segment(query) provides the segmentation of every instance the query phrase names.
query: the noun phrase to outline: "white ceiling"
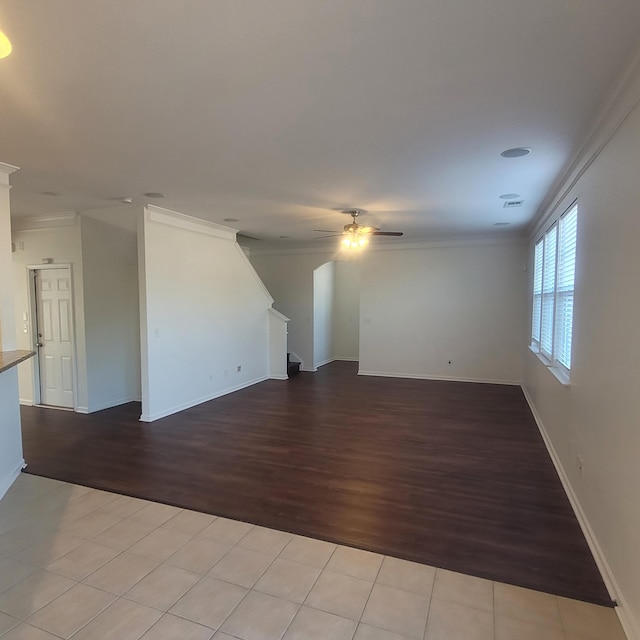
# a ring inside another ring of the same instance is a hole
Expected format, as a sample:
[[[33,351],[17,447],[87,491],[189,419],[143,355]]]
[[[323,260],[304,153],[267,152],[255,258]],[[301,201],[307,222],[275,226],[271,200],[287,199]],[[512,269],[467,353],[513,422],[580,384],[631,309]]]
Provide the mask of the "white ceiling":
[[[406,233],[403,239],[377,238],[376,242],[395,243],[466,234],[522,232],[563,168],[580,147],[590,123],[640,42],[640,2],[634,0],[105,0],[0,0],[0,27],[13,41],[14,53],[0,62],[0,160],[23,168],[13,176],[12,211],[17,217],[112,207],[115,199],[129,197],[142,204],[148,191],[167,195],[152,203],[230,226],[264,239],[293,243],[317,237],[313,229],[338,229],[349,220],[338,211],[355,206],[369,211],[361,222]],[[523,207],[506,211],[498,195],[517,192],[525,201]],[[499,152],[519,145],[533,148],[526,158],[506,160]],[[495,222],[511,222],[509,227],[494,227]]]

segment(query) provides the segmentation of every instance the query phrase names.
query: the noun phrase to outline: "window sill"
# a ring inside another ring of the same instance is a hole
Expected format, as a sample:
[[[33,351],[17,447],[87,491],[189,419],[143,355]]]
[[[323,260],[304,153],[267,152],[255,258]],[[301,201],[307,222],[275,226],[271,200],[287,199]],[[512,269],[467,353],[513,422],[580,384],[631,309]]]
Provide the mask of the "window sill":
[[[537,347],[533,345],[529,345],[529,349],[555,377],[563,386],[570,386],[570,377],[564,370],[557,366],[555,366],[541,353]]]

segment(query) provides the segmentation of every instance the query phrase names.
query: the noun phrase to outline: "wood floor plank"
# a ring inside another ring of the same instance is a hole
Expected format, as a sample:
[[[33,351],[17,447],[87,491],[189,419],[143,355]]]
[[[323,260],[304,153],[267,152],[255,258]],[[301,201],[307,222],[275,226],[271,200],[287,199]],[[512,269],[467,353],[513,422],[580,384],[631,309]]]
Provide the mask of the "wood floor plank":
[[[194,509],[594,603],[612,604],[520,388],[513,386],[357,376],[357,363],[337,362],[286,381],[267,381],[149,424],[139,423],[140,407],[136,402],[89,415],[22,406],[24,451],[31,473]]]

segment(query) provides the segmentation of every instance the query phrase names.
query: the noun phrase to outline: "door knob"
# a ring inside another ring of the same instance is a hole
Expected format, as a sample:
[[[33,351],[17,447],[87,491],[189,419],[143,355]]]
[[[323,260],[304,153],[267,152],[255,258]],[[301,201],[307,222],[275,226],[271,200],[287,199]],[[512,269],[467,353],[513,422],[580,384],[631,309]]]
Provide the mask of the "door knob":
[[[39,347],[43,347],[43,343],[39,342],[35,344],[37,345],[35,346]]]

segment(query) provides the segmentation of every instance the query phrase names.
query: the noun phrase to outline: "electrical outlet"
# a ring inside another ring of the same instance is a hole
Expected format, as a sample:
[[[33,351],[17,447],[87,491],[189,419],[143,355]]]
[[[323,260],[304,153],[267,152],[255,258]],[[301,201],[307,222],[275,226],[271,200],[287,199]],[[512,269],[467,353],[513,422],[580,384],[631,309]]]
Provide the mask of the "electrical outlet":
[[[240,366],[239,364],[237,367],[237,372],[241,372],[242,368],[241,364]]]
[[[212,372],[209,376],[209,381],[213,381],[214,377],[214,375]]]

